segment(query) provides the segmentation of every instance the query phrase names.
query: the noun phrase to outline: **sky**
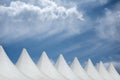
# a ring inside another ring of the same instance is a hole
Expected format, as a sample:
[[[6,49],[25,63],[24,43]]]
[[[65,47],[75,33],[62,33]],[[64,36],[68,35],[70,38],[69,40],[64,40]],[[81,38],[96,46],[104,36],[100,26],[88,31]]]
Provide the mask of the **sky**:
[[[2,45],[5,50],[7,54],[14,64],[16,63],[23,48],[26,48],[34,62],[37,63],[38,60],[43,51],[45,51],[49,57],[52,62],[55,63],[59,55],[59,54],[63,54],[68,64],[70,65],[74,58],[75,57],[77,57],[82,65],[84,66],[88,59],[90,58],[93,62],[95,64],[99,62],[99,61],[103,61],[106,67],[111,61],[119,72],[120,72],[120,0],[0,0],[0,45]]]

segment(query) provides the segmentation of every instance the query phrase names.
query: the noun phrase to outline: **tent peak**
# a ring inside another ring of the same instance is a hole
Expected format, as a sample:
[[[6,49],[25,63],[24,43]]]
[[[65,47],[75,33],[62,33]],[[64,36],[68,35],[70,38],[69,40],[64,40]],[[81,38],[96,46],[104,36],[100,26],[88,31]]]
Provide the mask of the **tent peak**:
[[[76,57],[73,59],[76,61],[78,61],[78,58]]]
[[[44,50],[42,53],[42,56],[47,56],[47,54]]]

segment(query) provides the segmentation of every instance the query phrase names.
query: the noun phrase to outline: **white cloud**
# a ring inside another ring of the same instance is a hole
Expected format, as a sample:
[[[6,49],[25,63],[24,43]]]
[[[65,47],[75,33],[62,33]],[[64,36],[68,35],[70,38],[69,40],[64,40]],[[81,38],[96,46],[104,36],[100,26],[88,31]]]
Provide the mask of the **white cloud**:
[[[89,17],[89,15],[83,16],[83,13],[90,8],[97,6],[103,5],[107,3],[109,1],[107,0],[85,0],[77,1],[79,0],[71,1],[73,0],[67,1],[68,0],[63,1],[59,0],[19,0],[15,1],[12,1],[8,4],[10,5],[0,5],[0,40],[6,42],[6,41],[15,40],[20,40],[28,38],[32,38],[32,37],[41,39],[51,36],[59,34],[60,38],[57,39],[62,39],[73,35],[80,34],[94,27],[94,26],[96,22]],[[120,25],[120,14],[119,5],[116,10],[112,11],[113,10],[106,10],[106,15],[102,17],[98,20],[99,24],[97,25],[96,30],[98,36],[103,39],[117,40],[118,42],[120,39],[119,35],[120,37],[119,29],[118,29]]]
[[[61,17],[62,18],[69,17],[75,15],[78,19],[83,20],[83,15],[76,10],[76,7],[74,7],[67,9],[66,8],[62,6],[58,6],[55,2],[48,0],[41,0],[41,3],[42,7],[37,6],[30,4],[25,3],[20,1],[17,1],[11,2],[9,7],[4,6],[0,6],[1,15],[3,13],[7,13],[9,15],[15,17],[13,16],[21,15],[22,12],[27,11],[33,12],[37,14],[35,15],[38,15],[39,19],[43,20],[46,19],[46,18],[51,20],[52,19],[56,19]]]
[[[118,7],[113,10],[107,9],[106,8],[105,15],[99,19],[98,20],[98,26],[96,28],[96,32],[97,32],[99,37],[103,39],[106,39],[112,41],[120,41],[120,31],[119,33],[120,27],[120,10]]]
[[[109,2],[109,0],[55,0],[55,2],[57,2],[60,6],[61,4],[67,7],[71,7],[71,4],[73,6],[77,4],[78,6],[79,4],[79,7],[83,8],[84,7],[88,7],[88,6],[93,8],[93,5],[95,7],[103,5]],[[66,3],[67,3],[67,4],[66,5]]]
[[[74,51],[81,48],[81,44],[80,44],[76,43],[78,44],[73,44],[73,45],[68,47],[63,50],[63,53],[71,53],[69,52]]]
[[[83,14],[77,10],[76,6],[71,6],[71,8],[67,8],[61,5],[59,5],[52,0],[39,0],[38,3],[40,5],[35,5],[30,3],[30,4],[25,2],[19,1],[11,1],[10,5],[9,6],[1,5],[0,8],[0,15],[1,19],[0,20],[1,25],[0,34],[0,39],[4,41],[7,40],[16,40],[14,39],[21,40],[30,37],[36,36],[40,38],[44,38],[49,36],[58,34],[64,32],[65,34],[63,35],[68,35],[68,36],[80,33],[80,31],[79,24],[80,24],[83,22],[84,22]],[[77,22],[82,22],[80,23]]]

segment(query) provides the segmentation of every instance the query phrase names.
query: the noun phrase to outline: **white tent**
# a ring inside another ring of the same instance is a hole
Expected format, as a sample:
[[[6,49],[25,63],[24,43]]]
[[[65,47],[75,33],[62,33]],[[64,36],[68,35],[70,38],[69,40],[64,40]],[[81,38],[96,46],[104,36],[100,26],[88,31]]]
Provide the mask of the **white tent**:
[[[10,79],[9,79],[0,75],[0,80],[12,80]]]
[[[82,67],[77,58],[78,57],[75,57],[73,62],[71,66],[71,68],[76,75],[84,80],[92,80],[85,71]]]
[[[98,71],[96,69],[93,64],[91,60],[89,59],[85,68],[84,70],[83,68],[76,57],[75,58],[71,66],[71,69],[69,66],[66,62],[63,56],[61,54],[59,57],[55,65],[55,66],[52,64],[47,55],[45,52],[43,52],[37,64],[37,65],[33,62],[26,49],[23,49],[23,50],[16,64],[16,66],[13,64],[7,55],[1,45],[0,48],[0,80],[120,80],[120,76],[119,74],[114,67],[112,63],[110,65],[107,71],[103,64],[101,61],[97,67]]]
[[[17,68],[25,75],[28,76],[34,80],[52,80],[50,78],[45,75],[41,72],[40,71],[38,68],[34,63],[30,57],[27,51],[25,50],[27,49],[23,49],[23,50],[20,57],[19,58],[16,64]]]
[[[91,60],[89,59],[86,66],[85,65],[85,69],[88,75],[94,80],[104,80],[97,71],[94,66]]]
[[[105,80],[115,80],[113,79],[112,78],[109,74],[105,67],[104,66],[104,65],[101,60],[100,62],[97,66],[98,71],[100,74],[104,79]]]
[[[49,59],[46,53],[44,52],[43,52],[39,60],[37,65],[40,70],[42,71],[48,76],[55,80],[66,80],[65,77],[64,77],[56,70],[54,66]]]
[[[0,75],[5,77],[11,80],[31,80],[27,77],[26,77],[19,72],[19,71],[14,64],[10,61],[3,48],[2,47],[1,45],[0,47]]]
[[[72,80],[81,80],[83,79],[79,79],[72,71],[66,62],[63,56],[61,55],[63,54],[61,54],[58,59],[55,66],[59,72],[67,78],[67,79]]]
[[[108,68],[108,71],[110,75],[111,75],[114,80],[120,80],[120,75],[119,74],[114,67],[112,63],[111,62]]]

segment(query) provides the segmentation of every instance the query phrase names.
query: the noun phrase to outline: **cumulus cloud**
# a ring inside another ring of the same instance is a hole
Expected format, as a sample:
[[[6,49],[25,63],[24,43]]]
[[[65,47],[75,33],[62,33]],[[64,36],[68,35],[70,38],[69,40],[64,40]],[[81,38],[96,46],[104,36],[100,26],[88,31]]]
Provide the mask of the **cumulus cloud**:
[[[21,1],[11,1],[9,5],[8,6],[2,5],[0,5],[0,18],[1,16],[0,22],[1,26],[0,33],[0,39],[4,39],[4,41],[8,39],[11,40],[19,38],[19,39],[23,39],[28,37],[37,36],[41,38],[53,35],[58,34],[62,32],[66,33],[67,36],[72,35],[73,35],[80,32],[79,25],[81,23],[84,22],[83,14],[77,10],[76,6],[71,6],[71,8],[67,8],[61,5],[59,5],[52,0],[40,0],[39,2],[38,0],[38,5],[33,5],[35,4],[28,3]],[[78,23],[79,21],[80,23]]]
[[[77,16],[75,17],[81,20],[83,20],[83,15],[76,10],[76,7],[74,7],[67,9],[66,8],[62,6],[58,6],[55,2],[48,0],[41,0],[41,8],[40,6],[36,6],[31,4],[23,3],[25,2],[17,1],[11,2],[9,6],[8,7],[4,6],[0,6],[0,8],[1,14],[5,13],[9,15],[10,16],[14,17],[20,15],[24,12],[26,11],[30,11],[31,13],[35,13],[39,18],[41,20],[50,19],[65,18],[72,16]]]

